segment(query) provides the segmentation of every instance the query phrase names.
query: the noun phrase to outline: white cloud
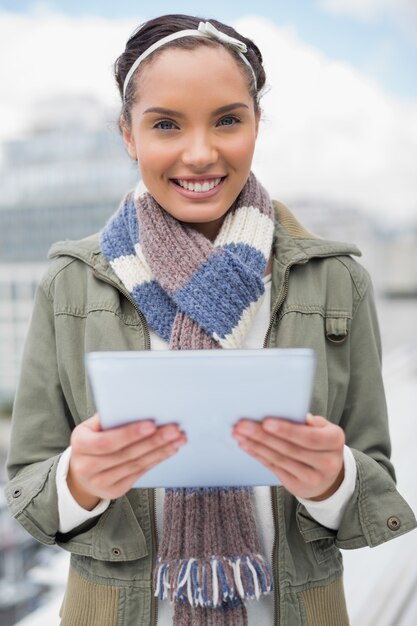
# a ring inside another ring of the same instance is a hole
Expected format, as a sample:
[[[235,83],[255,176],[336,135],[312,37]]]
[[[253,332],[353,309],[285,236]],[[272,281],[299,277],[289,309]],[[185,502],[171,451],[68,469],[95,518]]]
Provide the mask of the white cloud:
[[[265,120],[262,125],[255,163],[255,170],[274,197],[288,201],[298,198],[310,198],[360,206],[384,217],[403,218],[417,213],[417,185],[415,173],[417,158],[417,104],[404,104],[387,94],[375,83],[348,65],[333,61],[302,42],[292,33],[260,18],[244,18],[237,23],[238,28],[257,42],[262,50],[271,87],[264,99]],[[127,37],[139,22],[87,18],[79,19],[47,14],[25,17],[2,13],[0,17],[0,81],[3,95],[0,101],[0,139],[22,133],[39,110],[39,102],[49,99],[59,102],[59,97],[94,96],[107,106],[118,107],[119,101],[112,75],[112,64],[123,48]],[[54,116],[68,116],[68,108],[58,106]]]
[[[327,58],[317,50],[304,44],[295,35],[261,19],[244,19],[238,21],[238,28],[259,43],[264,55],[265,63],[271,89],[264,98],[265,121],[262,126],[255,162],[256,170],[274,196],[290,201],[297,198],[324,200],[361,207],[384,219],[417,218],[417,103],[405,104],[385,92],[377,84],[348,65]]]

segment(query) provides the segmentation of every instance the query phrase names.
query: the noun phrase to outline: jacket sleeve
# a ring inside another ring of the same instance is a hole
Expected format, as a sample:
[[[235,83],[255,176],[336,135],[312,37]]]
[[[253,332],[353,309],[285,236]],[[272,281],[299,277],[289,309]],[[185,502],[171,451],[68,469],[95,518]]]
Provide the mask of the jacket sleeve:
[[[53,304],[48,298],[45,284],[43,282],[37,290],[32,317],[23,355],[20,379],[13,409],[11,439],[8,454],[7,469],[10,480],[5,489],[7,502],[13,516],[39,541],[49,544],[54,543],[58,524],[57,492],[55,484],[56,470],[60,455],[69,444],[70,436],[73,425],[60,385],[56,352],[54,324]]]
[[[417,524],[412,510],[396,489],[394,469],[390,460],[391,451],[387,411],[381,369],[381,348],[379,330],[371,284],[368,275],[364,273],[364,291],[352,319],[348,341],[350,375],[344,411],[340,424],[345,432],[347,446],[351,448],[357,464],[357,476],[355,490],[347,505],[337,533],[318,525],[301,504],[297,508],[297,519],[300,530],[307,541],[333,536],[338,546],[344,550],[368,546],[373,547],[414,529]]]
[[[58,499],[56,481],[57,466],[62,454],[69,444],[71,432],[75,425],[64,396],[60,379],[57,355],[53,303],[53,297],[49,293],[49,281],[45,278],[37,291],[32,318],[25,346],[20,379],[13,409],[11,440],[8,454],[7,469],[10,480],[5,489],[6,501],[13,516],[35,539],[45,544],[58,543],[61,547],[74,553],[108,561],[130,560],[140,558],[147,554],[147,547],[145,538],[134,511],[139,507],[148,507],[147,494],[136,495],[133,490],[123,497],[111,502],[109,508],[100,516],[88,521],[66,534],[59,533]]]

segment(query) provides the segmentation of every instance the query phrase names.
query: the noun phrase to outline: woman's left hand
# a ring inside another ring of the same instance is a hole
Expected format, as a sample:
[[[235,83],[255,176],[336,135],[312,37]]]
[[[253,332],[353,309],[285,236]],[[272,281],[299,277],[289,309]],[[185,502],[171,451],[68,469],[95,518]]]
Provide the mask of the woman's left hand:
[[[345,438],[343,430],[322,417],[309,414],[304,424],[295,423],[287,420],[268,417],[261,423],[246,419],[239,421],[233,429],[232,434],[242,449],[258,460],[275,474],[287,490],[295,496],[318,501],[328,498],[337,490],[344,478],[344,466],[343,453]]]

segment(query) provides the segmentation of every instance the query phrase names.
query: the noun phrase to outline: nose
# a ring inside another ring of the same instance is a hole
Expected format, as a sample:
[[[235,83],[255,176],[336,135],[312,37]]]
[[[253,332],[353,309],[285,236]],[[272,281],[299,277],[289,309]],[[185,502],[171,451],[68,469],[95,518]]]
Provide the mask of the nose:
[[[210,133],[203,131],[197,131],[187,136],[182,155],[182,160],[185,165],[199,169],[203,169],[217,161],[218,157],[218,152]]]

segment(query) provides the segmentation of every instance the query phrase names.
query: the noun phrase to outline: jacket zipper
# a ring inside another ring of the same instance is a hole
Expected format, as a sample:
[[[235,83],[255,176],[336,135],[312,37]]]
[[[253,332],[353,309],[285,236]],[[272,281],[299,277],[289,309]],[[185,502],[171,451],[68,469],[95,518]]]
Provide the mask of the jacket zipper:
[[[146,319],[131,296],[112,280],[97,272],[93,267],[94,274],[97,278],[116,288],[119,292],[123,294],[136,310],[146,332],[145,335],[145,350],[150,350],[150,335]],[[158,537],[156,523],[156,508],[155,489],[148,489],[151,533],[152,543],[152,562],[154,562],[156,556],[158,541]],[[157,598],[153,595],[151,595],[151,611],[150,609],[151,626],[157,626],[158,616],[158,603]]]
[[[274,580],[274,622],[275,626],[279,626],[280,621],[279,582],[274,572],[278,571],[277,565],[278,541],[278,530],[279,526],[278,519],[278,508],[276,498],[274,495],[275,487],[270,489],[275,535],[274,533],[274,539],[272,553],[272,568]],[[302,259],[304,260],[294,261],[286,267],[284,278],[284,284],[282,292],[275,302],[272,311],[269,325],[264,339],[263,348],[268,348],[270,341],[270,335],[274,321],[278,312],[288,295],[290,270],[293,265],[306,263],[308,259]]]
[[[280,615],[279,614],[279,583],[278,576],[276,576],[274,572],[278,572],[277,563],[278,537],[278,515],[276,501],[274,494],[274,490],[271,486],[270,491],[274,525],[274,537],[272,553],[272,567],[274,582],[274,622],[275,626],[279,626]],[[279,309],[285,300],[288,293],[289,274],[290,266],[287,266],[284,279],[284,287],[280,296],[274,304],[269,324],[263,344],[263,348],[269,347],[270,335],[274,321]]]
[[[158,535],[156,523],[156,504],[155,489],[149,489],[150,511],[151,526],[152,540],[152,562],[155,562],[156,555],[158,543]],[[156,626],[158,619],[158,600],[152,593],[151,600],[151,626]]]
[[[274,497],[274,492],[277,488],[271,487],[270,494],[271,492],[271,500],[275,533],[273,545],[272,556],[272,567],[273,573],[278,570],[277,564],[278,542],[278,509],[276,501],[276,497]],[[274,574],[274,622],[275,626],[279,626],[280,618],[279,588],[279,582],[275,578]]]
[[[263,344],[263,348],[269,348],[270,335],[275,318],[278,312],[285,300],[287,296],[289,287],[289,276],[290,270],[294,265],[301,264],[305,264],[308,259],[300,261],[295,261],[286,267],[284,278],[284,286],[281,295],[277,299],[272,310],[271,316],[269,324]]]

